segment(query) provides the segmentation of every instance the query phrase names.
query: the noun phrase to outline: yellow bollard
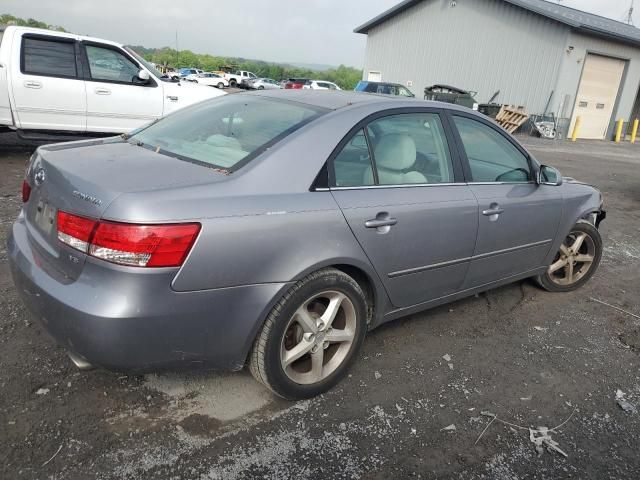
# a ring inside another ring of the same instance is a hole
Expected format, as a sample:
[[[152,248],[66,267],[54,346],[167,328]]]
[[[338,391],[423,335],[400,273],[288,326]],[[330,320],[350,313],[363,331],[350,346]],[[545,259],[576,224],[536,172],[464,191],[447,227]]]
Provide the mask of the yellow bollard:
[[[623,124],[624,123],[623,119],[619,119],[617,122],[617,125],[615,137],[615,141],[616,143],[620,143],[622,134]]]
[[[581,124],[581,117],[577,115],[573,131],[571,138],[574,143],[577,139],[579,132],[579,131]]]
[[[635,144],[636,140],[636,138],[640,121],[639,119],[635,119],[633,125],[633,127],[631,137],[631,143],[634,144]]]

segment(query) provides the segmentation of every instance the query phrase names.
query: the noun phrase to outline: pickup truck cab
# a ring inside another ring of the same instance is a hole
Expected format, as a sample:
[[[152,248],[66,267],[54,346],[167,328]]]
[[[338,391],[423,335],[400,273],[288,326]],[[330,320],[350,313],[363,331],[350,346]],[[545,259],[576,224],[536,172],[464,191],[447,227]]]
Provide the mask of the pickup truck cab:
[[[258,78],[254,73],[246,71],[237,71],[237,72],[230,74],[229,73],[225,74],[225,79],[227,79],[231,87],[241,86],[244,80],[249,80]]]
[[[15,130],[24,135],[88,134],[95,133],[126,133],[181,108],[226,93],[189,82],[177,82],[163,75],[131,49],[115,42],[60,32],[16,26],[10,26],[0,30],[0,130]]]

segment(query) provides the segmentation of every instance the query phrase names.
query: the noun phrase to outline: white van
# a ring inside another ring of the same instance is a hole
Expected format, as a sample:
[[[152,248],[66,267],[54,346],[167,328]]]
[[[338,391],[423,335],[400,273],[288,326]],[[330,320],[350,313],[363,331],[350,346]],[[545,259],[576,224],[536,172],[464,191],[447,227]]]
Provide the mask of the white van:
[[[9,26],[0,31],[0,129],[17,130],[20,134],[93,133],[126,133],[178,109],[203,100],[226,94],[218,89],[189,82],[180,82],[163,75],[131,49],[115,42],[48,30],[14,26]]]

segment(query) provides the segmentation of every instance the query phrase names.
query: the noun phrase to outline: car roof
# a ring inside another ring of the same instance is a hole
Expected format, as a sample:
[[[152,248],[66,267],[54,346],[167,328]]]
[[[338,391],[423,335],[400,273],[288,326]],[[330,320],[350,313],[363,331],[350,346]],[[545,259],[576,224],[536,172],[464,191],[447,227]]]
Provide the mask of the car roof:
[[[371,93],[341,90],[308,90],[304,89],[298,90],[267,90],[255,92],[242,93],[238,95],[253,95],[292,101],[316,107],[326,108],[331,110],[335,110],[354,105],[379,104],[385,108],[392,108],[395,106],[402,108],[408,106],[418,106],[436,108],[446,108],[454,110],[467,110],[469,109],[452,104],[440,102],[420,100],[415,98],[400,98],[393,96]]]
[[[388,82],[382,82],[374,81],[362,80],[358,83],[363,83],[375,85],[380,85],[399,86],[404,88],[408,88],[404,86],[404,85],[396,83]]]

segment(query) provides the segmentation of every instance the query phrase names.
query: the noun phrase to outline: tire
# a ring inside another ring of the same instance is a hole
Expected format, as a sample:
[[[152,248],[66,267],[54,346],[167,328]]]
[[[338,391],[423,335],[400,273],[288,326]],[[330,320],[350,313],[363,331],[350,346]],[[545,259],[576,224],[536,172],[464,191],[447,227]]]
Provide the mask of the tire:
[[[597,270],[602,257],[603,245],[601,236],[597,228],[587,221],[580,220],[572,229],[569,235],[564,241],[560,251],[556,254],[552,263],[546,273],[536,278],[537,283],[544,289],[550,292],[570,292],[578,289],[588,282]],[[579,248],[575,251],[575,243],[578,238],[582,238]],[[569,270],[569,262],[571,262],[571,267]],[[578,261],[582,258],[586,261]]]
[[[230,85],[230,86],[235,88],[237,85],[237,83],[235,79],[233,79],[229,81]]]
[[[217,88],[219,89],[223,89],[224,88],[224,84],[221,82],[217,84]]]
[[[257,336],[249,356],[249,368],[255,378],[278,396],[291,400],[307,399],[328,391],[342,379],[353,362],[363,342],[367,327],[366,297],[358,283],[344,272],[329,267],[313,273],[296,283],[274,306]],[[322,324],[323,320],[329,320],[327,326]],[[340,337],[344,340],[333,342]],[[294,355],[296,351],[300,352],[299,356]],[[331,309],[331,304],[338,307]],[[305,317],[307,322],[300,321]]]
[[[258,90],[264,90],[264,86],[260,86],[259,85]]]

